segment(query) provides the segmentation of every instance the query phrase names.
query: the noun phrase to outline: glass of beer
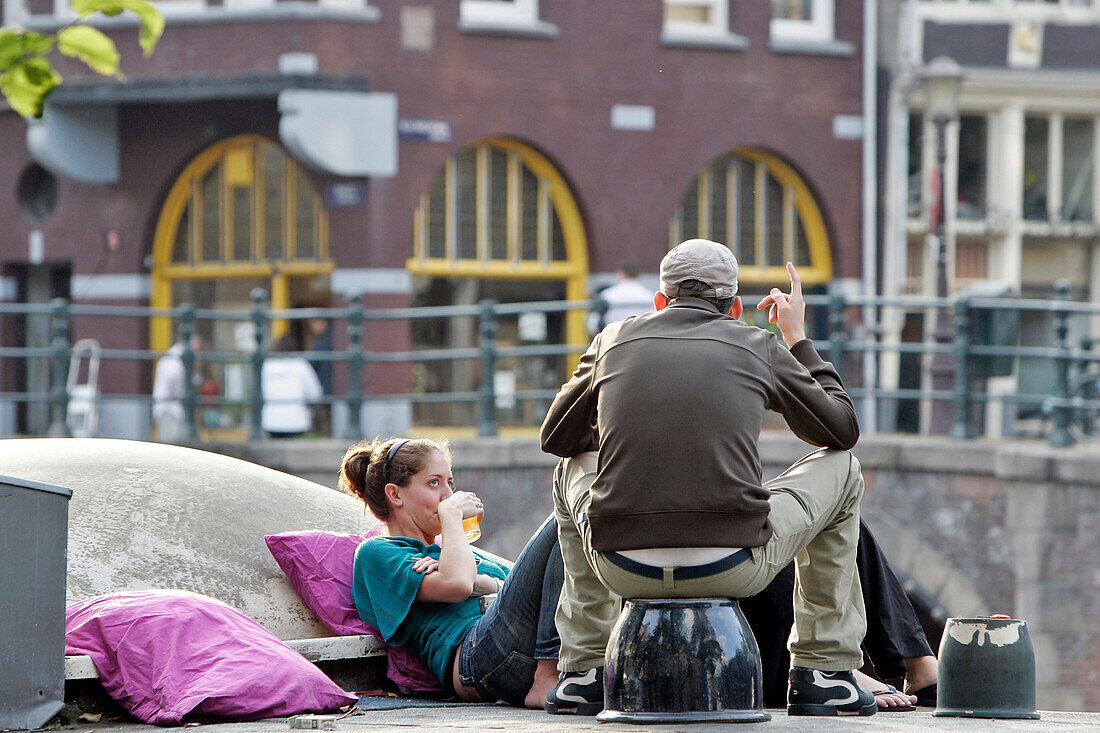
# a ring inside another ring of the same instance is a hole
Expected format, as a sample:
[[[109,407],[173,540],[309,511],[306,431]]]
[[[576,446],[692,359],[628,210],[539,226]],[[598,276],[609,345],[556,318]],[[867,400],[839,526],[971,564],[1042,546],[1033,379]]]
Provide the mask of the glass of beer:
[[[470,543],[477,541],[481,536],[480,523],[480,519],[477,515],[463,520],[463,528],[464,526],[466,540]]]

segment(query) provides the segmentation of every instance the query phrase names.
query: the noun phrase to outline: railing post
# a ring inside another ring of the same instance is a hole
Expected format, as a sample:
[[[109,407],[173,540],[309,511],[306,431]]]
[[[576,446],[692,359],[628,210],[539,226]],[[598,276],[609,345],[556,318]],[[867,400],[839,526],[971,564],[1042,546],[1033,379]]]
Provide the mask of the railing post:
[[[1056,396],[1059,402],[1054,411],[1054,428],[1048,442],[1055,447],[1067,447],[1073,444],[1074,440],[1069,431],[1070,406],[1068,402],[1069,396],[1069,372],[1071,361],[1071,346],[1068,339],[1069,323],[1069,311],[1058,307],[1055,311],[1055,332],[1058,346],[1062,353],[1056,359]],[[1069,300],[1069,284],[1064,280],[1059,280],[1055,285],[1055,299],[1061,303]]]
[[[601,297],[596,300],[592,311],[597,314],[597,333],[603,330],[603,329],[607,324],[606,319],[606,315],[609,308],[609,303],[603,298]]]
[[[194,331],[195,308],[190,302],[180,305],[179,314],[179,334],[183,347],[181,358],[184,376],[182,403],[187,430],[188,442],[198,443],[199,437],[196,421],[197,403],[197,392],[194,378],[196,357],[192,342]]]
[[[265,326],[268,316],[265,308],[266,292],[263,288],[254,288],[250,294],[253,305],[251,315],[251,319],[254,329],[254,349],[251,360],[252,370],[252,380],[250,402],[250,433],[252,442],[262,440],[264,436],[262,425],[262,413],[264,402],[262,390],[262,370],[265,357],[264,340]]]
[[[955,380],[954,385],[954,421],[952,429],[952,437],[959,440],[971,437],[969,429],[969,400],[970,374],[968,368],[970,352],[969,334],[970,326],[970,305],[968,299],[960,298],[955,303],[954,337]]]
[[[830,359],[838,374],[842,375],[842,368],[844,353],[845,306],[845,299],[842,293],[834,293],[830,299],[829,304],[830,350]]]
[[[345,431],[345,438],[351,440],[358,439],[362,433],[360,420],[363,400],[362,385],[362,372],[364,357],[362,346],[362,334],[364,318],[362,307],[362,295],[354,294],[351,298],[351,311],[347,328],[349,340],[348,355],[348,375],[347,412]]]
[[[498,433],[496,414],[495,373],[495,336],[496,328],[495,311],[496,301],[487,299],[480,301],[479,324],[479,342],[481,373],[481,384],[479,392],[479,437],[495,437]]]
[[[67,419],[68,401],[68,370],[71,357],[71,349],[68,338],[71,313],[67,299],[57,298],[52,301],[51,326],[51,359],[52,379],[51,422],[47,433],[52,437],[71,437]]]

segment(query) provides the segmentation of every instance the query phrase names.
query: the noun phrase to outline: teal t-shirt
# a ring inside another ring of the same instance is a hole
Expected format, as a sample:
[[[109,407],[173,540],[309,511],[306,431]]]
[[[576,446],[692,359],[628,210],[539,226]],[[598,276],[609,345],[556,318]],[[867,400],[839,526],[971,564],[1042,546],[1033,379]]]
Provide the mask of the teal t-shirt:
[[[438,544],[425,545],[422,541],[405,537],[378,537],[367,538],[357,549],[354,562],[353,599],[361,619],[380,630],[388,644],[405,647],[424,661],[447,689],[451,687],[450,664],[455,650],[482,614],[479,598],[472,597],[458,603],[414,602],[424,575],[412,569],[416,558],[428,556],[439,559],[441,549]],[[474,554],[478,561],[478,573],[504,579],[509,571],[506,567],[481,553],[475,547]]]

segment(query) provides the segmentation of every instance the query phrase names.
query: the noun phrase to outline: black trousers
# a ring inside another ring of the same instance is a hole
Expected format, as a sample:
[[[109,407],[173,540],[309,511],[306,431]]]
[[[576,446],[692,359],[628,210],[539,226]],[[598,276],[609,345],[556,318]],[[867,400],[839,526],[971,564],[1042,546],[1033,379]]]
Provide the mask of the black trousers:
[[[857,549],[857,564],[866,610],[868,628],[864,641],[864,649],[877,677],[884,680],[903,676],[906,670],[904,659],[930,655],[932,651],[910,601],[870,531],[861,519],[859,543]],[[740,600],[740,605],[752,629],[760,648],[763,671],[764,701],[767,707],[785,707],[790,656],[786,645],[793,622],[794,563],[790,563],[759,595]]]

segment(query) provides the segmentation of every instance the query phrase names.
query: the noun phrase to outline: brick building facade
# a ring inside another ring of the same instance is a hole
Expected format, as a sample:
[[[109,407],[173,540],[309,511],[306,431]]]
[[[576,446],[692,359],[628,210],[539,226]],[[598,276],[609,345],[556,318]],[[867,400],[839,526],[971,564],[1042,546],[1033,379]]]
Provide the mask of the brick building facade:
[[[863,4],[854,0],[802,4],[667,0],[450,0],[221,3],[173,0],[160,4],[169,24],[153,57],[139,57],[134,24],[124,19],[100,23],[123,51],[124,82],[96,77],[66,59],[58,62],[65,79],[35,130],[10,110],[0,110],[0,263],[4,300],[43,301],[60,294],[80,303],[174,306],[189,299],[209,308],[246,309],[251,287],[265,287],[275,307],[343,304],[357,292],[367,307],[588,297],[625,260],[634,260],[649,279],[672,240],[699,234],[727,241],[742,260],[744,293],[780,284],[783,260],[799,261],[812,288],[861,277],[861,157]],[[141,438],[152,369],[146,363],[112,361],[100,370],[103,393],[134,394],[133,405],[116,398],[104,412],[104,432]],[[77,319],[72,338],[95,337],[105,348],[164,350],[172,340],[169,322],[117,329]],[[391,348],[465,344],[461,332],[428,335],[386,323],[370,325],[363,341]],[[49,30],[65,19],[46,2],[2,0],[4,23]],[[402,392],[416,375],[376,364],[364,376],[374,392]],[[9,317],[4,346],[40,343],[42,325]],[[6,404],[0,418],[3,433],[34,431],[32,411]],[[581,319],[550,323],[547,340],[581,344],[587,337]],[[211,349],[237,349],[231,327],[199,325]],[[36,375],[5,369],[3,391],[34,391]],[[457,422],[449,415],[415,415],[408,406],[388,423]],[[562,360],[551,365],[549,381],[565,378]],[[441,381],[458,389],[466,376],[455,372]]]

